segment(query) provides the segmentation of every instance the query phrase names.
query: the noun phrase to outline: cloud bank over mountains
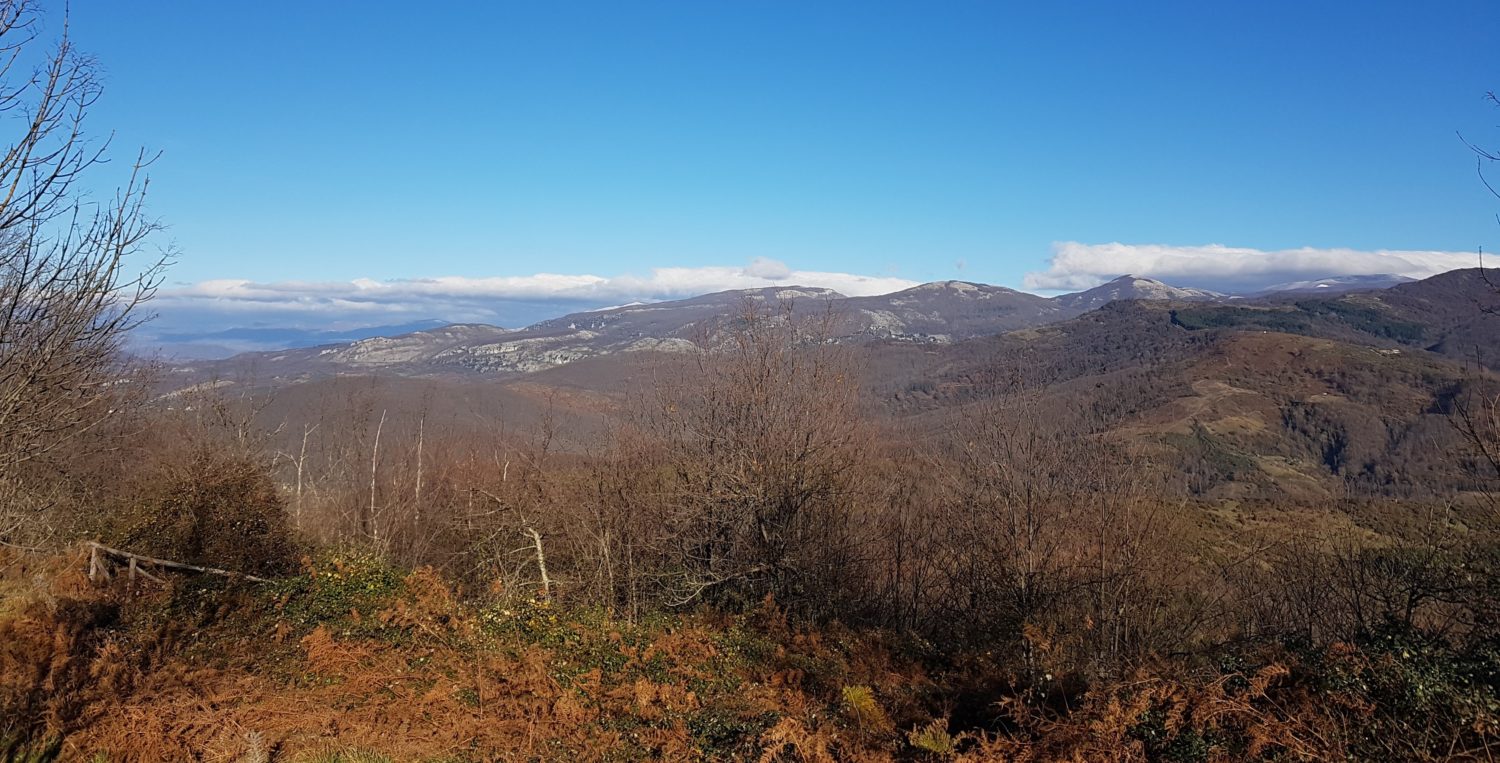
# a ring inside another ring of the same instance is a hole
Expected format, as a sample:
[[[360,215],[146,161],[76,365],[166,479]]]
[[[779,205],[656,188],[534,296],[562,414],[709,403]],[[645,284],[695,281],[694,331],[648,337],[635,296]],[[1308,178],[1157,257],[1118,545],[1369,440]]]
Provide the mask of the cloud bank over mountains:
[[[481,277],[455,276],[382,280],[256,282],[242,279],[211,280],[162,289],[152,306],[160,316],[137,334],[137,344],[147,347],[178,343],[191,335],[204,336],[218,352],[256,347],[211,334],[231,329],[279,328],[322,331],[409,324],[426,318],[457,322],[480,322],[515,328],[572,312],[690,297],[723,290],[784,286],[826,287],[852,297],[883,294],[915,286],[915,281],[893,277],[795,269],[777,260],[758,258],[742,266],[658,267],[643,275],[613,275],[538,273],[532,275]],[[1287,283],[1339,276],[1391,274],[1417,279],[1479,264],[1479,254],[1464,252],[1302,248],[1274,251],[1216,245],[1092,244],[1055,242],[1047,269],[1025,275],[1023,288],[1041,292],[1079,291],[1125,274],[1154,278],[1175,286],[1201,288],[1227,293],[1251,293]]]
[[[523,276],[471,277],[454,276],[380,281],[364,278],[339,282],[292,281],[263,283],[240,279],[211,280],[161,290],[153,306],[168,323],[178,323],[189,315],[194,322],[225,326],[251,323],[331,326],[405,321],[433,317],[454,321],[487,322],[514,328],[565,313],[631,303],[679,299],[718,291],[794,285],[829,288],[850,296],[882,294],[907,288],[918,282],[898,278],[793,269],[778,261],[759,258],[744,266],[675,267],[655,268],[646,276],[627,275],[610,276],[543,273]]]
[[[1223,292],[1251,292],[1289,282],[1340,276],[1390,274],[1419,279],[1456,269],[1478,266],[1479,254],[1467,252],[1303,248],[1271,251],[1214,244],[1199,246],[1143,245],[1118,243],[1090,244],[1069,241],[1054,243],[1049,269],[1026,275],[1025,288],[1043,291],[1073,291],[1090,288],[1123,274],[1153,278],[1176,286],[1202,288]]]

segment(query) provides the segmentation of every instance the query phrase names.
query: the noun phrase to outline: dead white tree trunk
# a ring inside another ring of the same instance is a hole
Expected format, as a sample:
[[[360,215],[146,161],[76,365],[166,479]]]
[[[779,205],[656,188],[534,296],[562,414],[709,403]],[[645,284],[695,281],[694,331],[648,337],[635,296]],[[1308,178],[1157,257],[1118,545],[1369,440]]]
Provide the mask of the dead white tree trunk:
[[[300,532],[302,527],[304,480],[304,473],[307,447],[310,435],[318,427],[317,423],[312,425],[304,425],[304,432],[298,457],[296,461],[296,475],[294,521],[295,528]]]
[[[423,454],[425,427],[425,414],[419,421],[419,429],[416,456],[416,468],[413,522],[414,526],[420,526],[422,506],[423,469]]]
[[[376,512],[377,471],[380,441],[387,412],[384,408],[377,427],[372,452],[369,491],[369,501],[367,511],[368,525],[365,529],[367,535],[378,542],[380,533],[378,520]]]
[[[531,526],[527,526],[523,529],[529,534],[533,541],[542,585],[543,598],[550,601],[552,584],[547,570],[542,535]]]

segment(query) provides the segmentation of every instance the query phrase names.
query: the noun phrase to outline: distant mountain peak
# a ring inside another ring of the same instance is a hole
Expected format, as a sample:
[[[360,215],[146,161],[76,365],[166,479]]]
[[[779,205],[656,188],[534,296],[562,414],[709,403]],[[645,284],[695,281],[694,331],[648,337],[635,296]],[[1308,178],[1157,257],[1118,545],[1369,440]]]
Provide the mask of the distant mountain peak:
[[[650,309],[676,305],[692,305],[710,303],[724,303],[746,299],[756,300],[777,299],[797,300],[802,299],[839,299],[848,298],[844,294],[829,288],[790,284],[783,285],[726,290],[678,299],[624,306],[608,309],[617,310],[627,307],[644,307]],[[588,313],[603,312],[606,310],[592,310]]]
[[[932,297],[940,296],[950,298],[987,299],[997,295],[1014,295],[1022,293],[1002,286],[958,280],[944,280],[921,284],[895,293],[889,296],[902,295]]]
[[[1155,279],[1126,274],[1084,291],[1062,295],[1056,298],[1059,304],[1072,309],[1083,311],[1096,309],[1114,301],[1123,300],[1174,300],[1197,301],[1223,299],[1224,295],[1203,289],[1176,287]]]
[[[778,299],[838,299],[845,298],[845,295],[832,289],[819,287],[788,286],[790,287],[775,287],[774,296]]]

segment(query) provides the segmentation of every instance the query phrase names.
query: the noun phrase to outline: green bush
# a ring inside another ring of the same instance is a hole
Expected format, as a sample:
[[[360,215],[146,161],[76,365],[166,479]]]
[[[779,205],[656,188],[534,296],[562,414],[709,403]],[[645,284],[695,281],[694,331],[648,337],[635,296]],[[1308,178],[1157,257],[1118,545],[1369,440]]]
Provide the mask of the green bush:
[[[364,628],[376,628],[379,624],[375,617],[400,592],[405,575],[376,554],[356,551],[335,551],[325,553],[312,560],[303,574],[278,582],[270,592],[283,618],[298,626],[311,628],[321,624],[340,626],[360,625]]]

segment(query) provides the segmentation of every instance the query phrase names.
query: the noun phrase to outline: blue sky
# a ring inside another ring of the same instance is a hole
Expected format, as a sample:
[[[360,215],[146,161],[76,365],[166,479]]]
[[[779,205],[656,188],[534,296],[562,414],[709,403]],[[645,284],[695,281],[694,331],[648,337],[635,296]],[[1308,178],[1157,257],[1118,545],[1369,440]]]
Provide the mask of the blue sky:
[[[778,276],[856,273],[871,290],[900,282],[957,278],[1031,288],[1079,286],[1104,277],[1113,259],[1148,271],[1163,260],[1095,248],[1104,245],[1181,247],[1199,262],[1214,260],[1213,243],[1254,253],[1311,250],[1465,253],[1500,247],[1495,210],[1457,133],[1500,145],[1500,112],[1483,97],[1500,86],[1499,3],[928,3],[754,2],[634,3],[130,2],[72,0],[72,37],[106,69],[107,92],[92,117],[94,130],[114,129],[120,147],[144,145],[164,152],[153,172],[153,208],[182,254],[170,277],[201,301],[248,299],[243,320],[274,320],[256,312],[280,297],[245,298],[246,289],[290,281],[343,285],[445,277],[462,286],[545,272],[651,285],[657,268],[734,270],[751,266]],[[1074,266],[1052,261],[1067,241],[1084,249]],[[611,287],[583,300],[607,301],[631,294]]]

